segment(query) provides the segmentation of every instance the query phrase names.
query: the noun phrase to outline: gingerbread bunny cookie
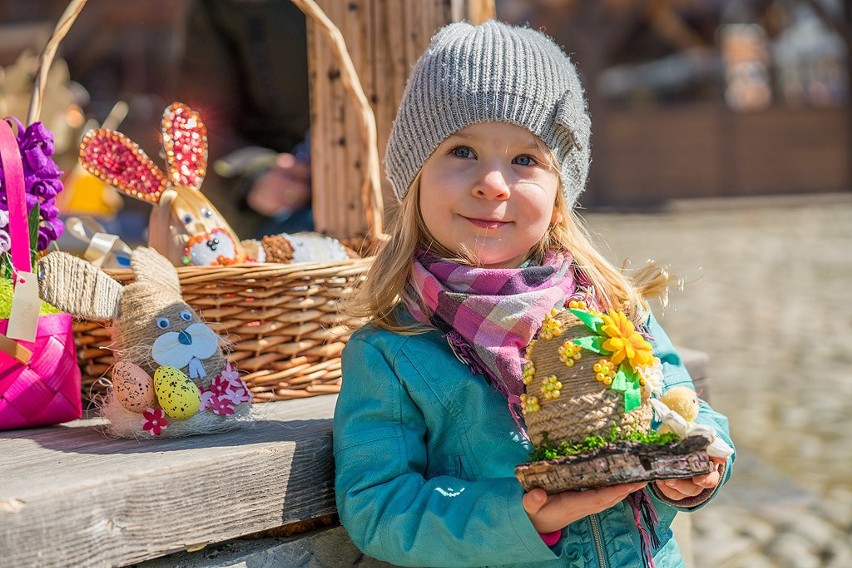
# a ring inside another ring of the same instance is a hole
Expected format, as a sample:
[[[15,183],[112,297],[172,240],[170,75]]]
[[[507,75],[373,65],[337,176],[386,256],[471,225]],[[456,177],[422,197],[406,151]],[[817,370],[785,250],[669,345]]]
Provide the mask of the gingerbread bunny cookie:
[[[162,137],[168,172],[163,172],[136,143],[120,132],[102,128],[90,131],[82,138],[79,160],[83,167],[93,175],[135,198],[149,202],[154,205],[149,222],[149,244],[175,265],[228,265],[246,260],[246,254],[235,233],[223,217],[200,191],[207,167],[207,130],[198,113],[182,103],[175,102],[165,110],[162,121]]]
[[[90,263],[66,253],[54,252],[39,260],[39,287],[42,298],[68,313],[90,319],[110,319],[115,363],[111,370],[111,386],[99,411],[108,421],[108,432],[114,436],[140,438],[175,437],[229,430],[248,417],[251,397],[245,384],[224,356],[221,340],[183,299],[176,270],[166,259],[150,248],[140,247],[133,251],[130,262],[136,281],[124,286]]]

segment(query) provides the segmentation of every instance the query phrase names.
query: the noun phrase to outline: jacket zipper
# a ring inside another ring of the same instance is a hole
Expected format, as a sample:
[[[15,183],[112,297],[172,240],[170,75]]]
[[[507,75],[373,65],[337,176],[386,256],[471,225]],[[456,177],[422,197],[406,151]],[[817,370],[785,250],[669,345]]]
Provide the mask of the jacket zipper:
[[[592,531],[593,538],[598,558],[598,563],[600,568],[608,568],[608,565],[605,554],[603,541],[601,536],[600,527],[600,522],[597,515],[590,515],[589,520]]]

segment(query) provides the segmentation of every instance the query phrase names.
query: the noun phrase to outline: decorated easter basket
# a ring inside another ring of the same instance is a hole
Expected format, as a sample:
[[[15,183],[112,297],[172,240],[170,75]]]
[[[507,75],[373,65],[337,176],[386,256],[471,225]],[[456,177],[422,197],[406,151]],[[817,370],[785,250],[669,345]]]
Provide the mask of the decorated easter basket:
[[[656,479],[687,478],[710,472],[711,466],[706,450],[709,440],[700,436],[657,435],[651,428],[653,414],[651,396],[662,384],[662,371],[649,343],[643,339],[621,313],[601,314],[581,305],[547,315],[539,337],[527,350],[528,361],[523,372],[525,388],[521,403],[531,442],[535,449],[532,461],[515,467],[516,476],[526,489],[542,488],[551,493]]]
[[[340,304],[369,269],[376,246],[381,242],[383,211],[375,118],[360,83],[340,32],[312,0],[292,0],[328,38],[341,72],[341,79],[359,114],[360,136],[363,147],[365,177],[360,189],[368,230],[367,235],[333,235],[365,257],[329,262],[267,263],[244,263],[225,266],[182,266],[177,269],[184,299],[230,343],[229,359],[243,374],[256,402],[302,398],[339,392],[341,380],[340,356],[350,333],[362,323],[340,313]],[[98,382],[113,365],[110,332],[101,321],[83,320],[75,323],[75,335],[83,378],[83,395],[94,398],[105,389]],[[134,279],[131,270],[120,269],[105,271],[124,285]],[[315,186],[313,199],[324,189]]]

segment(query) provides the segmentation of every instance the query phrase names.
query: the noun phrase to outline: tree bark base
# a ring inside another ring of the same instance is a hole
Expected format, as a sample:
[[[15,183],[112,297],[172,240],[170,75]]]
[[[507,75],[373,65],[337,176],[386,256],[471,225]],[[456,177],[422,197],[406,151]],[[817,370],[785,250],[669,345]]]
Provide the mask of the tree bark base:
[[[515,468],[515,474],[525,489],[541,488],[550,494],[573,490],[589,489],[626,483],[664,479],[689,478],[711,472],[714,468],[706,452],[709,441],[701,436],[693,436],[663,445],[649,445],[638,442],[621,441],[612,443],[603,448],[572,456],[522,464]]]

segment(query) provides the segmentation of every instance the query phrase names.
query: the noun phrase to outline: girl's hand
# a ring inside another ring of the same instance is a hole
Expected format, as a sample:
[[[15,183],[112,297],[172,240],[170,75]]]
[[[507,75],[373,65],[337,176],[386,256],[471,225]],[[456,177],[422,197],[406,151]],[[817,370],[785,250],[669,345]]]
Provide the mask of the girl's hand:
[[[715,469],[707,474],[694,477],[690,479],[679,479],[661,480],[655,481],[656,486],[659,491],[668,498],[674,501],[679,501],[687,498],[694,497],[706,490],[716,488],[721,480],[721,475],[722,467],[726,460],[723,458],[716,458],[711,456],[710,459],[715,465]]]
[[[524,508],[536,530],[540,533],[548,533],[559,530],[575,521],[592,514],[598,513],[616,504],[632,493],[643,488],[647,483],[641,482],[613,486],[583,491],[567,491],[559,494],[549,495],[542,489],[534,489],[524,494],[522,502]]]

